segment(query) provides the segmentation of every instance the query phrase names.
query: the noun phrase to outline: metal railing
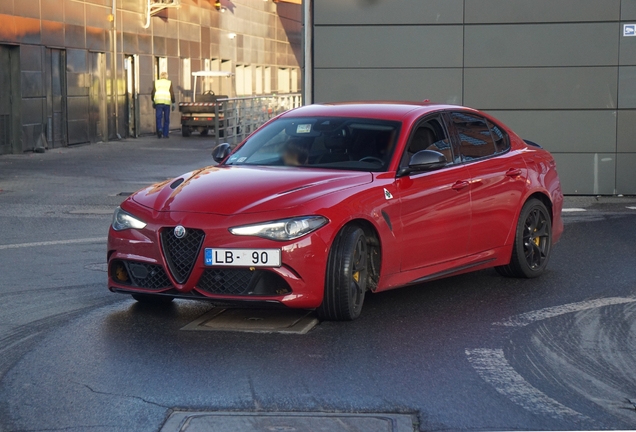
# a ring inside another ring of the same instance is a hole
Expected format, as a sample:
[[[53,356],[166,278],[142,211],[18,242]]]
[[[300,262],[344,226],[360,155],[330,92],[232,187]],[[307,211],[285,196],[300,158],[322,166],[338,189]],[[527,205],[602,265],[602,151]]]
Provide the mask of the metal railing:
[[[215,133],[216,145],[226,142],[234,146],[242,141],[265,122],[279,114],[302,105],[302,99],[301,94],[286,94],[282,95],[261,96],[218,99],[215,108]]]

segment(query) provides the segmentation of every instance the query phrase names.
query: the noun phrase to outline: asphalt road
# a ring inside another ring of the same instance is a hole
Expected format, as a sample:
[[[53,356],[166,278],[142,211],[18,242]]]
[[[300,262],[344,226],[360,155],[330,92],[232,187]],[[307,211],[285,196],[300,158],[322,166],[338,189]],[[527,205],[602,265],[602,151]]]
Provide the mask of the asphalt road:
[[[105,280],[105,238],[112,210],[127,194],[149,183],[183,173],[211,161],[212,140],[195,137],[187,140],[176,137],[164,141],[148,138],[0,158],[0,431],[158,431],[173,409],[221,411],[286,412],[408,413],[416,416],[419,430],[556,430],[636,428],[636,385],[636,198],[567,198],[567,205],[566,232],[554,251],[548,273],[538,280],[504,279],[491,270],[368,296],[361,319],[350,323],[322,323],[305,335],[185,331],[180,329],[211,309],[208,303],[180,301],[162,309],[142,307],[127,297],[107,292]]]

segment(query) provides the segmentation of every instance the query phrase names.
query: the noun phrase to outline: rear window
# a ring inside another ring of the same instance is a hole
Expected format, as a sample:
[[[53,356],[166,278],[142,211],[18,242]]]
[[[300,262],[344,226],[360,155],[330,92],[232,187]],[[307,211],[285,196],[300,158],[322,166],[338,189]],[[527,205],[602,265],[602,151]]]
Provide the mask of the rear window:
[[[492,136],[495,142],[495,149],[497,154],[506,153],[510,148],[510,142],[508,136],[500,127],[489,121],[488,120],[488,125],[491,131]]]
[[[494,140],[486,120],[480,117],[465,113],[451,113],[452,121],[460,139],[460,150],[463,160],[468,161],[485,158],[493,155],[497,153]]]
[[[391,160],[401,124],[397,122],[371,119],[347,118],[322,118],[281,118],[269,124],[257,132],[239,149],[229,158],[227,164],[232,165],[289,166],[308,168],[323,168],[368,171],[386,171]]]

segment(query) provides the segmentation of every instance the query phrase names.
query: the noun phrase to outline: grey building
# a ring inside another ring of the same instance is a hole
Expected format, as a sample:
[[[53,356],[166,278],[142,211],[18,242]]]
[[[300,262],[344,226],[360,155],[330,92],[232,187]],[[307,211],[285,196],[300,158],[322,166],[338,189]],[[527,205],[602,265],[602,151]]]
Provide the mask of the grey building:
[[[205,89],[230,96],[246,96],[297,91],[300,80],[301,42],[301,6],[298,0],[282,0],[278,3],[260,0],[0,0],[0,154],[31,151],[44,136],[50,148],[154,132],[154,114],[150,97],[154,79],[162,70],[169,73],[179,102],[191,99],[191,72],[199,70],[221,70],[235,73],[235,78],[208,82]],[[172,127],[179,127],[179,118],[176,112],[172,117]]]
[[[465,105],[488,111],[528,139],[538,142],[551,151],[556,158],[565,194],[636,194],[636,25],[636,0],[306,0],[304,20],[307,52],[305,78],[307,98],[317,102],[388,99],[403,100],[422,100]]]

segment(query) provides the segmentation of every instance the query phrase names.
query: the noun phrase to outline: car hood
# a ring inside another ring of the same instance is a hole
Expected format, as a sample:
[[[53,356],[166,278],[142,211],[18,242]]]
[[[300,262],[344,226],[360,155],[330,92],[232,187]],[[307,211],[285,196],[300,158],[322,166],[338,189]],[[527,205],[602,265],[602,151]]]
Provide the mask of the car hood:
[[[371,182],[373,174],[366,172],[360,172],[281,167],[269,167],[224,166],[220,167],[209,167],[186,174],[175,179],[156,184],[135,193],[131,198],[136,202],[155,211],[170,211],[204,213],[227,215],[273,211],[296,206],[313,199],[333,192]]]

